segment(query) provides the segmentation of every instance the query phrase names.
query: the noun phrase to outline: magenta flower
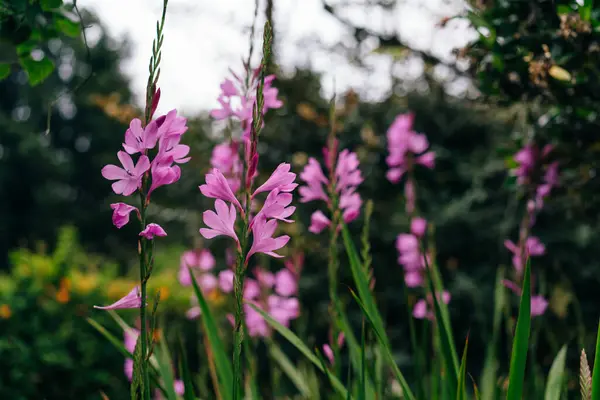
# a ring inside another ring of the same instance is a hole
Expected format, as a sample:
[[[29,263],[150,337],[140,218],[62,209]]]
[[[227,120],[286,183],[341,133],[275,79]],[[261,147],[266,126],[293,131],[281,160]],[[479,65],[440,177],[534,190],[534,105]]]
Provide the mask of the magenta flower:
[[[353,192],[354,188],[353,187],[342,193],[340,197],[339,206],[343,213],[344,222],[348,223],[354,220],[359,216],[362,203],[361,196],[357,193]]]
[[[418,238],[412,234],[403,234],[398,235],[396,242],[396,247],[399,253],[398,263],[403,266],[405,273],[405,284],[409,287],[417,287],[422,285],[424,281],[423,276],[423,271],[426,265],[425,263],[426,259],[423,255],[420,250]],[[429,256],[427,256],[427,261],[429,265]]]
[[[316,159],[312,157],[310,157],[307,164],[304,169],[300,175],[300,178],[308,184],[328,184],[329,182],[325,176],[320,165]]]
[[[295,275],[288,269],[282,269],[275,274],[274,281],[275,291],[278,295],[288,297],[297,294],[298,286]]]
[[[291,166],[289,163],[281,163],[270,176],[265,183],[257,188],[252,195],[252,199],[258,194],[262,192],[273,191],[271,190],[278,189],[282,192],[290,192],[294,190],[298,185],[294,181],[296,177],[295,173],[290,172]]]
[[[548,301],[543,296],[539,295],[532,295],[530,301],[531,313],[531,317],[543,315],[548,305]],[[506,287],[512,291],[518,296],[522,296],[522,290],[515,282],[508,280],[502,280],[502,284]]]
[[[220,272],[218,277],[219,285],[220,289],[225,293],[230,293],[233,291],[234,273],[232,270],[228,269]]]
[[[290,217],[295,212],[296,207],[290,205],[293,197],[291,193],[281,193],[279,189],[275,188],[269,193],[262,208],[259,212],[253,219],[250,225],[250,229],[252,227],[254,222],[257,218],[274,219],[289,223],[294,221],[286,218]]]
[[[121,203],[114,203],[110,205],[113,210],[113,214],[112,219],[113,224],[119,229],[126,225],[129,221],[129,215],[132,211],[137,210],[137,208],[128,204],[119,202]]]
[[[544,255],[546,250],[544,245],[536,236],[531,236],[526,239],[525,246],[525,258],[529,257],[538,256]],[[523,264],[523,256],[521,253],[521,248],[509,240],[505,240],[504,244],[507,249],[513,253],[512,259],[513,265],[519,274],[522,273],[524,265]]]
[[[112,186],[113,191],[117,194],[128,196],[135,192],[141,185],[143,175],[150,167],[150,160],[144,155],[140,156],[137,165],[134,165],[133,161],[130,155],[123,151],[118,151],[117,156],[123,166],[123,168],[110,164],[105,166],[101,171],[104,178],[110,180],[116,180],[117,182],[113,183]]]
[[[138,235],[144,237],[149,240],[153,240],[155,236],[162,237],[168,236],[167,235],[167,234],[161,226],[155,223],[151,223],[146,226],[146,227],[142,232]]]
[[[261,288],[259,284],[256,280],[249,278],[247,278],[245,282],[243,297],[247,300],[253,300],[260,296],[261,292]],[[233,280],[232,278],[232,282],[233,284]]]
[[[253,242],[246,259],[246,263],[254,253],[263,253],[280,259],[282,256],[273,251],[280,249],[286,245],[290,238],[288,235],[283,235],[276,238],[272,237],[277,227],[277,223],[275,219],[267,220],[264,218],[255,219],[252,227],[253,237]]]
[[[179,282],[184,286],[190,286],[192,283],[189,268],[194,269],[198,269],[203,272],[211,271],[215,267],[216,263],[215,259],[211,252],[207,249],[203,249],[198,251],[187,251],[183,253],[181,257],[179,275],[178,273]]]
[[[435,319],[433,311],[433,298],[431,294],[427,294],[426,299],[418,300],[413,309],[413,317],[420,319],[425,319],[433,320]],[[446,304],[450,303],[451,297],[450,292],[442,291],[441,300],[438,292],[437,297],[438,301],[442,301]]]
[[[307,186],[303,186],[299,188],[299,193],[301,197],[300,202],[304,203],[316,200],[320,200],[329,201],[328,197],[324,190],[322,185],[320,183],[316,183],[310,182]]]
[[[332,366],[335,362],[333,350],[329,344],[324,344],[323,347],[323,352],[329,361]],[[337,339],[337,345],[339,349],[343,346],[345,339],[343,332],[339,332]]]
[[[275,295],[270,295],[267,300],[269,314],[282,325],[289,327],[291,320],[295,319],[299,316],[300,312],[299,302],[297,298],[292,297],[288,298]]]
[[[178,137],[182,136],[188,129],[187,124],[187,119],[183,117],[177,115],[177,110],[173,109],[166,114],[158,118],[157,118],[156,122],[159,130],[159,138],[168,139],[166,138]]]
[[[218,145],[213,148],[212,154],[210,162],[212,167],[220,170],[227,179],[229,185],[234,193],[238,191],[241,185],[241,175],[243,167],[238,151],[238,142],[232,141],[229,143],[223,143]]]
[[[265,320],[260,314],[247,304],[244,305],[245,318],[246,326],[248,330],[248,334],[252,337],[265,337],[269,336],[270,332],[269,328]]]
[[[202,194],[207,197],[228,201],[232,203],[241,210],[243,209],[224,176],[218,169],[213,169],[210,173],[206,175],[206,183],[199,187]]]
[[[239,241],[234,228],[236,217],[236,210],[233,204],[228,208],[227,205],[222,199],[217,199],[215,202],[215,206],[216,214],[213,210],[208,210],[203,213],[203,222],[211,229],[205,228],[201,228],[200,231],[201,235],[207,239],[211,239],[217,236],[224,235],[233,238],[239,245]]]
[[[363,182],[363,180],[360,169],[358,169],[359,165],[359,161],[356,153],[352,152],[345,148],[339,155],[335,172],[338,180],[336,187],[337,192],[352,191]]]
[[[181,173],[180,167],[176,166],[172,166],[170,161],[163,160],[163,163],[160,163],[155,159],[151,169],[152,183],[150,188],[148,194],[152,193],[154,190],[161,186],[172,184],[180,179]]]
[[[139,287],[136,286],[125,296],[114,303],[108,306],[94,306],[94,308],[105,310],[123,309],[140,308],[142,304],[141,300],[141,296],[139,291]]]
[[[125,143],[123,143],[123,147],[126,152],[130,154],[145,153],[147,149],[152,149],[156,146],[158,138],[158,127],[156,121],[150,122],[146,128],[142,128],[142,123],[139,118],[135,118],[130,123],[130,125],[125,134]]]
[[[427,227],[427,222],[424,218],[418,217],[416,217],[412,219],[411,224],[411,233],[417,237],[423,237],[426,231]]]

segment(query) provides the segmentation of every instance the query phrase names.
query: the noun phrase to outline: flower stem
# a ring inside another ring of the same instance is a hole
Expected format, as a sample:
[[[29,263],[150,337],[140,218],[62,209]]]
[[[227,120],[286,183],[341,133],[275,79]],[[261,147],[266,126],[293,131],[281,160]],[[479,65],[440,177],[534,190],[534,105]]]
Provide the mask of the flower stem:
[[[240,249],[234,277],[234,296],[235,300],[234,327],[234,341],[233,362],[234,386],[233,390],[234,400],[239,400],[242,396],[241,390],[242,378],[243,373],[241,369],[241,358],[242,346],[244,338],[244,332],[243,325],[244,321],[243,314],[243,297],[246,266],[245,260],[247,255],[247,242],[250,206],[249,208],[250,200],[249,190],[246,191],[246,212],[244,216],[244,220],[242,225]]]
[[[147,290],[146,286],[148,278],[147,273],[147,256],[146,252],[147,248],[147,239],[141,237],[139,240],[140,266],[140,294],[141,298],[140,315],[140,320],[141,324],[140,331],[141,338],[140,339],[142,358],[141,370],[142,374],[143,384],[142,398],[146,400],[150,400],[150,392],[148,372],[148,360],[147,356],[148,342],[146,316]],[[146,209],[147,205],[145,197],[140,190],[140,198],[141,202],[140,209],[140,216],[142,228],[143,230],[146,225]]]

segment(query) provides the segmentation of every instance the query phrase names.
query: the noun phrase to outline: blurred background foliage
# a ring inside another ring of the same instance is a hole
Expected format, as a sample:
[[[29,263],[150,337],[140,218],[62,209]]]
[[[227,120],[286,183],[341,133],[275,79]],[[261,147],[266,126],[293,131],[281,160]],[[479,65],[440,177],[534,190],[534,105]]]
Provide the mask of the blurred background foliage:
[[[360,193],[376,205],[371,228],[376,297],[384,311],[398,361],[411,379],[406,299],[394,242],[397,234],[408,230],[401,187],[385,180],[385,132],[397,114],[409,111],[416,113],[416,130],[426,133],[438,157],[434,171],[417,171],[419,206],[434,224],[438,262],[452,296],[450,308],[457,341],[462,342],[470,330],[469,371],[481,371],[486,342],[491,334],[492,299],[497,267],[511,263],[502,240],[515,237],[523,206],[522,195],[506,175],[514,154],[528,140],[554,144],[562,175],[561,186],[553,192],[533,232],[545,243],[549,251],[532,264],[542,293],[550,297],[550,311],[533,323],[540,340],[534,356],[546,370],[563,342],[587,347],[598,316],[597,294],[600,272],[596,243],[600,240],[597,167],[600,93],[598,74],[600,6],[585,2],[544,0],[527,2],[503,1],[473,3],[471,11],[458,17],[468,18],[481,34],[479,39],[457,54],[469,60],[470,70],[455,69],[456,76],[469,76],[480,94],[475,98],[449,96],[428,67],[422,79],[427,88],[400,96],[392,94],[379,103],[364,102],[352,90],[337,99],[337,115],[342,145],[358,151],[365,180]],[[112,161],[130,119],[141,112],[133,105],[127,78],[119,71],[119,63],[128,57],[128,43],[110,38],[104,30],[92,48],[87,48],[75,27],[61,21],[75,10],[59,1],[19,2],[0,6],[1,35],[0,86],[0,360],[0,398],[95,399],[101,390],[114,400],[127,391],[121,355],[84,320],[90,316],[109,326],[108,315],[93,310],[91,305],[110,303],[130,290],[135,274],[136,227],[132,224],[118,231],[110,223],[111,186],[99,175],[102,166]],[[190,131],[183,140],[192,147],[192,161],[182,166],[182,181],[156,194],[149,212],[170,234],[158,244],[160,257],[151,284],[161,291],[161,315],[173,329],[180,326],[194,355],[203,347],[194,324],[181,318],[189,304],[190,291],[182,290],[176,278],[181,251],[205,245],[198,233],[201,213],[212,205],[198,194],[213,146],[222,140],[222,127],[203,115],[189,116]],[[307,69],[279,76],[276,83],[285,106],[269,114],[259,150],[263,174],[282,162],[290,162],[299,173],[310,155],[319,159],[326,139],[329,100],[321,97],[320,77]],[[328,328],[325,245],[321,237],[307,233],[312,206],[299,206],[296,223],[285,227],[293,237],[288,253],[305,252],[306,258],[301,284],[302,318],[292,326],[314,346],[325,342]],[[355,27],[359,41],[370,35],[378,38],[383,52],[411,51],[400,41]],[[224,243],[218,240],[210,246],[220,265],[224,265]],[[36,66],[24,61],[34,47],[44,54]],[[432,55],[414,51],[429,67],[442,63]],[[94,16],[84,12],[84,25],[103,25]],[[42,27],[37,25],[35,13],[50,16]],[[37,71],[47,60],[54,66],[49,72]],[[263,265],[280,267],[280,261],[265,258]],[[202,374],[208,373],[200,361],[194,368]],[[402,81],[390,93],[405,92]],[[51,115],[49,134],[45,134],[49,107]],[[22,12],[20,3],[35,4]],[[311,321],[311,332],[306,332],[306,321]],[[350,228],[359,230],[361,219]]]

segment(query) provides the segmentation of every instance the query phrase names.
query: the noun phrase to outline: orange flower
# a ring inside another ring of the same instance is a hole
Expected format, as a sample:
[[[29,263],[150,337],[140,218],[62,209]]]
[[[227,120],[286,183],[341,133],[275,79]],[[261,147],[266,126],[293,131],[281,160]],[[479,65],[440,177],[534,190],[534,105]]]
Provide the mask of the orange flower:
[[[0,305],[0,318],[5,319],[11,318],[12,312],[9,305],[7,304],[4,304]]]
[[[67,278],[62,278],[60,282],[59,289],[56,295],[56,299],[58,302],[63,304],[68,302],[70,298],[69,289],[70,291],[71,284],[70,280]]]

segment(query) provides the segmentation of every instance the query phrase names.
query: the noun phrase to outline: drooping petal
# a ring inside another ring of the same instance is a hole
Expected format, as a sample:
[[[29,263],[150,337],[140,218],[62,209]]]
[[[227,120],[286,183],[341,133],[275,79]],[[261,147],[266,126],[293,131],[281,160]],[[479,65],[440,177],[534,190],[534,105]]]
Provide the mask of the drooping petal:
[[[123,309],[140,308],[142,304],[141,297],[139,290],[139,287],[136,286],[125,296],[114,303],[108,306],[94,306],[94,308],[99,309],[106,310]]]
[[[235,196],[223,174],[217,169],[213,169],[210,173],[206,175],[206,183],[199,187],[202,194],[207,197],[228,201],[232,203],[241,210],[243,210],[242,206]]]
[[[114,203],[110,205],[113,210],[113,214],[112,219],[113,224],[119,229],[126,225],[129,221],[129,214],[133,211],[138,209],[133,206],[129,205],[125,203]]]
[[[254,198],[258,193],[270,191],[276,188],[283,192],[289,192],[295,189],[298,186],[294,182],[297,174],[290,172],[291,166],[289,163],[281,163],[263,185],[259,186],[252,195]]]
[[[155,236],[162,237],[168,236],[167,235],[167,234],[163,228],[159,225],[155,223],[149,223],[142,232],[138,235],[144,237],[149,240],[153,240]]]

